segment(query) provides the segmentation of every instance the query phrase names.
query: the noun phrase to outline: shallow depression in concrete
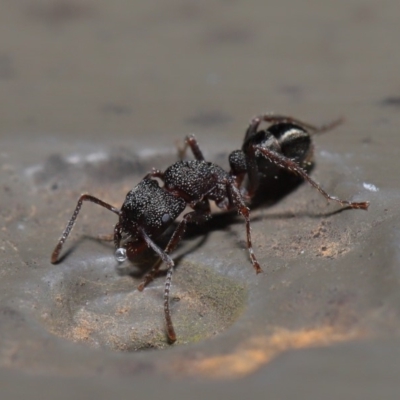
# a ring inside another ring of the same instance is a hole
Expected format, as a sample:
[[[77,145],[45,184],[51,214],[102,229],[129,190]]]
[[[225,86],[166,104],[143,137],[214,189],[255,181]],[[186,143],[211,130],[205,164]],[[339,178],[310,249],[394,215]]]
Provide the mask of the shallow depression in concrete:
[[[168,347],[164,325],[163,302],[164,280],[161,275],[141,292],[136,289],[141,279],[128,276],[120,276],[115,268],[115,261],[110,257],[103,257],[93,261],[93,257],[81,262],[74,260],[74,267],[59,265],[42,279],[48,285],[48,293],[43,295],[43,300],[40,304],[38,312],[40,320],[51,333],[75,342],[84,343],[95,348],[109,348],[114,350],[129,351],[151,348],[161,348]],[[230,326],[242,311],[246,298],[246,292],[243,285],[230,278],[222,276],[204,266],[182,263],[175,274],[174,284],[171,291],[170,306],[175,327],[178,337],[177,344],[197,341],[212,336]]]

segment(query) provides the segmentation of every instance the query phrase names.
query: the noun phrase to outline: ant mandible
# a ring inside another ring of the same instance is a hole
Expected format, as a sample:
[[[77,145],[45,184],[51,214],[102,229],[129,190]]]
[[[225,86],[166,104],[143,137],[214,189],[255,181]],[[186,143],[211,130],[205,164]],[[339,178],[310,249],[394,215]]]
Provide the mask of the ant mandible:
[[[154,251],[167,266],[164,294],[164,311],[168,338],[171,343],[177,341],[169,307],[169,296],[174,264],[169,254],[175,249],[183,237],[187,223],[202,223],[211,217],[209,201],[214,201],[218,207],[227,210],[236,209],[245,218],[247,246],[252,264],[257,273],[263,272],[252,249],[249,210],[245,203],[245,198],[252,198],[256,192],[259,185],[260,176],[268,173],[268,168],[273,164],[299,175],[320,191],[327,199],[336,201],[345,206],[357,209],[368,209],[369,202],[349,202],[327,194],[317,183],[310,178],[303,168],[312,159],[312,148],[310,135],[307,131],[319,132],[333,128],[338,122],[318,128],[289,117],[265,114],[252,120],[246,133],[242,149],[232,152],[229,157],[231,169],[229,173],[217,165],[206,161],[194,136],[188,136],[185,141],[185,147],[190,147],[196,159],[175,162],[163,172],[155,169],[151,172],[134,188],[128,193],[122,207],[118,209],[99,199],[87,194],[80,196],[73,214],[51,256],[53,265],[58,262],[60,252],[75,223],[83,202],[88,201],[99,205],[118,215],[119,220],[115,226],[113,235],[116,259],[121,262],[127,258],[131,259],[149,247]],[[153,241],[169,228],[188,205],[194,210],[185,214],[177,226],[164,251]],[[156,277],[161,264],[156,263],[137,288],[141,291]],[[273,123],[267,130],[256,131],[262,121]],[[248,183],[244,188],[242,184],[246,174]],[[165,184],[161,187],[154,178],[158,178]]]
[[[218,207],[228,210],[235,209],[243,216],[245,220],[247,239],[247,246],[252,264],[257,273],[262,272],[261,268],[253,251],[251,239],[249,210],[245,204],[242,194],[236,185],[235,177],[217,165],[206,161],[196,143],[193,147],[196,160],[180,161],[173,164],[163,172],[155,169],[151,172],[134,188],[127,195],[122,207],[118,209],[95,197],[85,194],[79,198],[74,212],[51,256],[51,260],[53,264],[57,263],[63,245],[71,231],[84,201],[93,202],[113,212],[119,216],[119,220],[114,229],[113,239],[115,246],[117,260],[121,262],[127,258],[131,259],[148,247],[152,249],[167,266],[164,294],[164,310],[168,339],[172,343],[176,340],[176,336],[171,317],[169,306],[169,296],[174,264],[169,254],[175,249],[181,240],[185,231],[187,223],[200,223],[210,218],[211,214],[209,200],[214,201]],[[153,241],[169,228],[188,205],[194,210],[185,214],[173,233],[165,249],[162,249]],[[160,263],[156,263],[137,288],[141,291],[158,273]],[[160,188],[158,181],[152,178],[159,178],[165,185]]]

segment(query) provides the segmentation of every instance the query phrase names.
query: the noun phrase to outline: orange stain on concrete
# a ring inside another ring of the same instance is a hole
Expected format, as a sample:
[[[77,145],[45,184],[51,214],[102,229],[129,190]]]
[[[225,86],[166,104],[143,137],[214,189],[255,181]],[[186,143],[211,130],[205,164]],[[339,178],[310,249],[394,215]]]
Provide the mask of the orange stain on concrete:
[[[179,362],[179,371],[185,371],[190,375],[200,375],[217,379],[232,379],[247,375],[255,371],[263,365],[269,362],[280,353],[292,349],[297,349],[323,346],[327,346],[334,343],[347,341],[361,337],[360,332],[352,331],[345,332],[335,330],[328,325],[318,328],[295,331],[279,328],[270,336],[263,336],[253,337],[235,349],[232,353],[219,355],[196,360]]]

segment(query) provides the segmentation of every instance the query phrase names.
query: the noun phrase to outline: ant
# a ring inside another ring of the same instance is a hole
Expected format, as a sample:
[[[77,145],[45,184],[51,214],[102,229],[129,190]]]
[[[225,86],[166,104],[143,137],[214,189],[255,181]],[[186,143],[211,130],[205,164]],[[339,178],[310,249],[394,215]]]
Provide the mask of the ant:
[[[211,217],[211,213],[209,201],[214,201],[218,207],[228,210],[235,209],[244,217],[247,237],[247,246],[252,264],[258,274],[262,271],[253,251],[251,239],[249,210],[245,204],[243,197],[236,184],[235,177],[217,165],[206,161],[196,143],[193,148],[196,160],[179,161],[174,163],[163,172],[155,169],[148,173],[141,182],[128,193],[122,207],[118,209],[99,199],[88,194],[80,195],[75,210],[51,256],[51,262],[54,264],[58,262],[61,250],[72,229],[84,201],[88,201],[99,205],[118,215],[119,220],[115,226],[112,238],[106,238],[114,241],[116,251],[115,256],[119,262],[131,259],[149,247],[154,251],[167,266],[164,294],[164,311],[168,338],[171,343],[175,342],[176,336],[171,317],[169,306],[169,296],[174,264],[169,254],[175,249],[181,240],[185,231],[187,223],[202,223]],[[168,229],[184,210],[189,205],[194,210],[185,214],[177,226],[164,251],[153,241]],[[157,274],[161,263],[156,263],[137,288],[141,291]],[[158,178],[165,184],[161,187],[157,180],[152,178]]]
[[[242,149],[232,152],[229,157],[231,171],[227,172],[216,164],[206,161],[196,139],[193,135],[186,137],[184,150],[190,146],[195,159],[177,161],[164,171],[154,169],[144,177],[142,181],[127,194],[121,210],[93,196],[86,194],[80,196],[73,214],[51,256],[51,263],[57,263],[63,246],[73,227],[84,201],[95,203],[118,215],[119,219],[114,228],[114,233],[108,239],[114,241],[116,259],[120,262],[133,258],[149,247],[159,256],[159,260],[146,275],[138,287],[141,292],[155,278],[163,261],[167,266],[164,294],[164,312],[169,343],[177,341],[169,307],[169,296],[174,266],[174,262],[170,256],[182,239],[188,223],[201,223],[211,218],[210,201],[214,201],[219,208],[227,210],[236,210],[244,217],[246,229],[247,247],[251,261],[256,273],[263,272],[252,248],[250,225],[250,213],[245,201],[252,198],[257,191],[262,174],[266,175],[271,164],[299,175],[319,190],[327,199],[336,201],[345,206],[357,209],[368,209],[369,202],[353,202],[345,201],[329,195],[314,181],[310,178],[303,168],[307,163],[311,163],[312,153],[311,139],[307,129],[314,132],[319,132],[333,128],[338,122],[319,128],[301,122],[293,118],[266,114],[252,120],[246,134]],[[164,250],[153,241],[167,230],[187,206],[193,210],[183,215]],[[256,131],[262,121],[273,123],[267,130]],[[242,184],[247,173],[248,183],[244,188]],[[163,187],[158,184],[157,178],[163,182]]]

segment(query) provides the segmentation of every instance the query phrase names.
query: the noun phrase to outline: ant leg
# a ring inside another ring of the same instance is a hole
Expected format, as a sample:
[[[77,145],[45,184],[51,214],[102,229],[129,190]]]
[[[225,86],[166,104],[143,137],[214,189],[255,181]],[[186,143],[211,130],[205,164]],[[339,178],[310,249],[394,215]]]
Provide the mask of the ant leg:
[[[304,169],[301,168],[297,163],[286,157],[282,155],[265,148],[258,146],[253,146],[253,150],[255,154],[258,152],[271,162],[280,167],[293,173],[297,174],[307,181],[323,195],[326,199],[335,201],[339,203],[343,206],[346,206],[355,209],[363,209],[367,210],[370,202],[353,202],[342,200],[335,196],[330,195],[322,189],[322,187],[309,176]]]
[[[308,130],[312,131],[316,133],[324,132],[332,129],[344,122],[344,118],[339,118],[329,123],[322,125],[318,127],[314,125],[307,123],[295,118],[289,116],[274,114],[266,114],[259,117],[265,122],[272,123],[292,123],[300,126]]]
[[[182,220],[179,224],[175,230],[163,252],[169,254],[174,251],[181,240],[185,232],[187,223],[192,223],[194,222],[199,223],[203,222],[211,217],[211,211],[210,213],[209,202],[205,203],[201,203],[203,208],[202,210],[196,210],[192,212],[185,214]],[[161,264],[161,259],[155,263],[150,272],[146,274],[144,278],[138,287],[138,291],[143,291],[146,286],[154,279],[158,272]]]
[[[178,155],[181,160],[184,159],[186,152],[188,147],[190,147],[194,156],[196,160],[200,161],[204,161],[205,159],[203,154],[201,150],[200,149],[198,142],[194,134],[193,134],[186,136],[183,149],[178,147]]]
[[[172,264],[172,265],[168,267],[167,274],[165,282],[164,295],[164,312],[166,321],[167,331],[168,337],[170,342],[172,343],[176,341],[176,334],[173,325],[170,312],[169,305],[169,297],[170,289],[172,278],[174,264]]]
[[[165,282],[164,297],[164,311],[166,322],[168,337],[171,343],[176,342],[176,336],[171,317],[169,306],[169,296],[174,266],[174,262],[167,253],[174,250],[181,240],[186,228],[187,222],[201,222],[210,216],[201,210],[196,210],[185,215],[173,234],[165,250],[161,250],[148,236],[144,230],[140,228],[140,232],[147,245],[153,249],[159,256],[161,260],[167,264],[167,274]],[[159,264],[157,268],[153,268],[151,272],[147,275],[144,280],[139,286],[138,290],[143,290],[144,286],[151,280],[146,281],[149,275],[153,279],[152,273],[156,274],[159,268]],[[208,203],[207,206],[209,208]]]
[[[187,136],[185,140],[185,145],[190,147],[194,156],[196,160],[200,161],[204,161],[205,159],[203,154],[201,150],[200,149],[198,142],[195,136],[193,134],[188,136]]]
[[[154,280],[158,273],[163,260],[159,259],[154,263],[154,264],[151,270],[146,274],[141,282],[138,286],[137,288],[139,291],[143,291],[146,286],[152,281]],[[168,254],[167,249],[165,247],[164,251]]]
[[[165,283],[164,296],[164,312],[166,321],[167,333],[170,342],[172,343],[176,341],[176,334],[173,325],[169,308],[169,295],[172,278],[174,263],[170,256],[164,251],[156,245],[143,229],[144,228],[139,228],[139,232],[142,237],[145,241],[147,245],[155,251],[161,259],[161,260],[167,264],[167,275]]]
[[[247,242],[247,246],[252,264],[257,274],[263,272],[257,260],[253,250],[251,238],[250,215],[249,209],[246,207],[239,189],[235,185],[233,178],[232,180],[228,180],[226,184],[228,192],[229,193],[233,203],[238,210],[240,214],[244,217],[246,226]]]
[[[99,205],[113,212],[118,215],[120,214],[120,210],[119,210],[107,203],[97,198],[90,195],[85,194],[80,196],[77,203],[75,210],[62,235],[51,256],[51,263],[55,264],[58,260],[59,254],[61,250],[63,245],[70,233],[73,227],[78,215],[82,205],[83,201],[89,201]]]
[[[313,133],[316,134],[323,133],[331,130],[342,124],[346,120],[342,117],[339,118],[330,122],[326,124],[321,125],[318,127],[314,127],[317,128],[313,130]]]

